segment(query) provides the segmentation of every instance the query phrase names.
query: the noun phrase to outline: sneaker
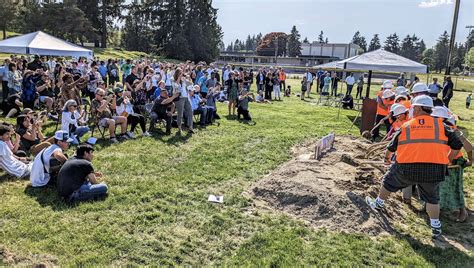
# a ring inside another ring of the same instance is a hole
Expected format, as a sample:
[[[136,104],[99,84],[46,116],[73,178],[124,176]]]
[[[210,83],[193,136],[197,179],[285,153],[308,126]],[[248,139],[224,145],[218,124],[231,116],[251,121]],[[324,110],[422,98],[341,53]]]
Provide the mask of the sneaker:
[[[125,134],[121,134],[123,135],[119,135],[118,138],[119,140],[124,141],[129,140],[129,137]]]
[[[145,137],[149,137],[152,135],[147,131],[143,133],[143,136]]]
[[[135,139],[135,135],[131,132],[127,131],[125,134],[131,139]]]
[[[189,129],[188,132],[190,134],[195,134],[194,130],[193,129]]]
[[[369,205],[372,209],[376,210],[380,210],[384,208],[384,207],[379,205],[378,203],[377,205],[376,199],[372,198],[368,196],[367,196],[365,200],[366,200],[367,205]]]
[[[119,141],[114,137],[112,138],[110,138],[110,142],[113,144],[119,143]]]
[[[54,121],[58,121],[59,120],[57,115],[54,115],[50,113],[48,113],[48,118]]]
[[[440,237],[442,234],[441,226],[439,227],[435,227],[431,226],[432,234],[432,238],[434,239]]]

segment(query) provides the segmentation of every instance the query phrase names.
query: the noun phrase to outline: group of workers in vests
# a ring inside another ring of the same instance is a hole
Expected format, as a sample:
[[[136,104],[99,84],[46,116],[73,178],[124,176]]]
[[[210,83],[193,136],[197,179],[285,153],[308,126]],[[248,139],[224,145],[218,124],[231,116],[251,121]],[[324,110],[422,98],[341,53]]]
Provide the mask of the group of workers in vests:
[[[410,202],[412,188],[416,185],[420,198],[425,204],[426,210],[429,217],[433,239],[441,235],[441,223],[439,219],[440,211],[440,186],[453,167],[461,169],[460,175],[462,180],[462,168],[472,165],[472,145],[457,128],[455,115],[444,106],[442,100],[438,99],[436,94],[430,94],[427,86],[423,83],[416,83],[411,90],[411,95],[405,87],[398,87],[394,89],[391,81],[385,81],[377,95],[377,109],[375,125],[371,132],[374,139],[379,137],[379,129],[382,124],[386,126],[387,134],[383,140],[389,141],[385,155],[385,163],[390,166],[383,178],[382,185],[376,198],[366,197],[366,202],[372,209],[383,210],[385,202],[391,193],[403,190],[404,201]],[[460,218],[467,218],[467,211],[464,206],[460,210]],[[468,161],[464,160],[461,150],[463,146],[467,153]]]

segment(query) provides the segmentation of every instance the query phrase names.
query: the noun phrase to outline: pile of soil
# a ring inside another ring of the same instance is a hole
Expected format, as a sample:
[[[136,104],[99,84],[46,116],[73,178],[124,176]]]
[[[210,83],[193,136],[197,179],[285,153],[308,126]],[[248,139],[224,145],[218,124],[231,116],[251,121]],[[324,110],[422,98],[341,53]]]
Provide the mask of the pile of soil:
[[[283,211],[309,222],[316,227],[347,232],[354,232],[375,235],[385,232],[392,232],[386,221],[379,219],[365,203],[365,197],[369,194],[376,197],[383,173],[380,166],[368,164],[365,158],[367,150],[372,144],[367,141],[350,136],[336,137],[334,148],[325,153],[319,161],[314,158],[315,143],[297,147],[293,149],[293,159],[283,165],[253,185],[250,194],[256,200],[255,204]],[[400,204],[390,202],[390,211],[388,218],[402,218]],[[382,161],[383,150],[380,150],[380,154],[370,159],[370,161]]]

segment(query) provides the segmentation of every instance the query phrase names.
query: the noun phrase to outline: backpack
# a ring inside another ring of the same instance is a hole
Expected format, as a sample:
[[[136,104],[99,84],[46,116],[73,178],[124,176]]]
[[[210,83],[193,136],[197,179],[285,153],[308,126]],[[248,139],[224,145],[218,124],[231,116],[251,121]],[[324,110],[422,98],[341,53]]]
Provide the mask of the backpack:
[[[30,77],[23,80],[23,87],[22,91],[21,98],[23,102],[34,102],[36,98],[36,87],[34,83]]]

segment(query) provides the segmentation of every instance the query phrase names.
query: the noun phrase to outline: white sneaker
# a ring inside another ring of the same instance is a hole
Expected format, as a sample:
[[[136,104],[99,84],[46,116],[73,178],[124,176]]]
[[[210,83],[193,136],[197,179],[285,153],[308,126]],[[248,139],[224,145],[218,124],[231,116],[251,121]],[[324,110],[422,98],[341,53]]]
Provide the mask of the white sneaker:
[[[143,136],[148,137],[149,137],[152,135],[147,131],[143,133]]]
[[[365,200],[367,205],[369,205],[372,209],[377,210],[381,210],[385,207],[384,206],[380,206],[376,201],[376,199],[372,198],[368,196],[367,196]]]
[[[129,138],[134,139],[135,139],[135,135],[131,132],[127,131],[126,134]]]

